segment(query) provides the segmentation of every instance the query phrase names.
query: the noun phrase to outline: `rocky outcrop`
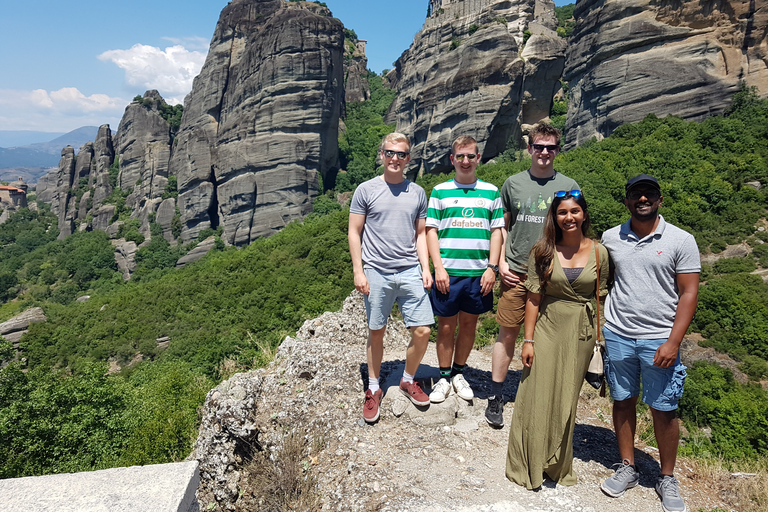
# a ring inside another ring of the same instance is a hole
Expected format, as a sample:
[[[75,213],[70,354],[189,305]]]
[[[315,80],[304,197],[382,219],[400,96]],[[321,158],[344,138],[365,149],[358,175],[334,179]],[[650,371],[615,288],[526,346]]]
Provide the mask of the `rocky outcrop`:
[[[149,234],[149,215],[155,212],[168,185],[172,138],[169,124],[160,113],[159,108],[165,101],[156,90],[150,90],[140,99],[135,99],[126,109],[115,137],[115,145],[120,164],[117,184],[124,191],[131,191],[126,200],[126,206],[132,210],[131,216],[141,219],[141,231],[145,236]]]
[[[124,239],[112,240],[111,242],[115,249],[115,260],[117,264],[118,270],[123,276],[124,281],[128,281],[131,275],[137,266],[136,260],[137,244],[133,241],[127,241]]]
[[[340,405],[341,391],[360,381],[359,363],[364,360],[364,347],[367,331],[362,295],[354,291],[339,312],[325,313],[318,318],[306,322],[294,338],[288,337],[281,345],[269,369],[237,375],[210,391],[206,399],[199,435],[191,457],[200,462],[201,485],[198,489],[198,500],[202,503],[216,503],[225,510],[233,510],[241,483],[241,469],[249,452],[258,445],[262,450],[280,449],[285,433],[283,425],[299,426],[318,433],[340,426],[356,424],[358,413]],[[401,322],[393,321],[387,330],[384,344],[407,346],[410,337]],[[354,497],[368,494],[348,482],[337,489],[346,504],[356,503]],[[346,461],[334,473],[346,472]],[[292,388],[302,391],[293,394]],[[329,481],[335,476],[328,474]]]
[[[95,218],[104,201],[112,192],[109,177],[109,169],[115,157],[110,127],[106,124],[100,127],[95,141],[84,144],[75,156],[74,148],[68,146],[62,150],[59,167],[39,179],[36,188],[36,200],[51,204],[51,212],[58,216],[59,240],[75,232],[79,223],[79,230],[90,229],[94,226],[85,220]],[[103,219],[96,229],[105,229]]]
[[[380,375],[384,396],[376,424],[366,424],[361,417],[363,382],[368,382],[365,361],[367,329],[362,295],[354,290],[338,312],[328,312],[305,322],[295,337],[286,337],[267,368],[234,375],[209,392],[204,405],[198,438],[190,458],[198,461],[201,479],[197,494],[201,510],[429,511],[440,512],[559,510],[572,512],[607,509],[610,499],[597,490],[618,457],[610,419],[611,402],[587,385],[583,388],[578,406],[574,443],[574,472],[579,481],[575,486],[545,485],[535,493],[506,480],[504,469],[513,403],[505,407],[506,428],[492,429],[486,423],[484,412],[491,389],[491,350],[473,350],[465,374],[476,395],[470,403],[451,394],[444,402],[416,408],[398,389],[410,336],[402,323],[390,317],[384,344],[384,357]],[[680,457],[676,473],[691,510],[725,508],[712,481],[703,482],[695,462]],[[435,352],[430,346],[415,377],[427,390],[440,376]],[[658,450],[639,442],[636,460],[642,474],[658,474]],[[650,511],[659,506],[642,493],[626,493],[624,509],[634,511]],[[503,394],[514,401],[523,366],[518,358],[511,364]],[[300,491],[317,494],[312,506],[299,506]],[[270,491],[291,497],[284,505],[263,503],[273,497]],[[733,481],[728,473],[721,488],[732,489]]]
[[[197,261],[204,257],[215,245],[216,241],[214,236],[210,236],[196,245],[194,249],[193,249],[179,259],[176,263],[176,268],[181,268],[189,264]]]
[[[366,45],[366,41],[360,40],[351,40],[347,39],[345,42],[344,52],[345,72],[345,100],[346,104],[365,101],[370,99],[370,89],[367,77],[368,72],[367,68]]]
[[[89,178],[88,185],[93,191],[92,199],[93,205],[91,209],[99,207],[103,202],[114,191],[110,181],[109,170],[113,163],[115,158],[115,151],[113,141],[112,132],[108,124],[104,124],[99,127],[96,139],[93,144],[93,156]]]
[[[20,338],[26,333],[32,323],[38,323],[47,321],[47,318],[42,308],[38,307],[33,307],[19,314],[4,322],[0,323],[0,336],[4,336],[5,340],[13,344],[14,348],[18,350]]]
[[[461,135],[470,135],[479,141],[484,160],[492,158],[504,150],[509,140],[518,141],[522,134],[521,125],[534,123],[547,118],[564,64],[566,42],[553,31],[557,26],[553,2],[549,0],[434,0],[431,13],[409,49],[396,61],[396,67],[388,76],[398,95],[387,116],[387,122],[396,123],[397,130],[409,135],[414,145],[412,159],[414,172],[441,172],[450,169],[449,148],[454,139]]]
[[[687,120],[701,120],[724,111],[742,80],[758,89],[762,97],[768,96],[768,5],[764,2],[741,0],[683,0],[677,1],[627,0],[580,0],[575,7],[576,27],[569,40],[565,78],[571,87],[566,132],[566,147],[582,144],[593,138],[601,140],[622,124],[641,120],[650,112],[658,116],[675,115]]]
[[[280,0],[233,0],[222,12],[204,65],[185,101],[185,109],[171,162],[171,172],[178,177],[179,194],[178,203],[183,226],[181,237],[184,241],[194,238],[205,228],[223,227],[222,237],[227,243],[241,245],[274,232],[311,211],[311,199],[317,194],[318,178],[336,165],[338,149],[338,122],[343,99],[343,27],[324,7],[310,2],[287,3]]]
[[[75,175],[75,166],[76,162],[74,150],[70,145],[62,149],[61,158],[55,179],[51,181],[53,188],[51,196],[51,212],[58,217],[59,239],[60,241],[74,232],[74,223],[76,214],[75,205],[75,198],[71,193],[73,183]]]

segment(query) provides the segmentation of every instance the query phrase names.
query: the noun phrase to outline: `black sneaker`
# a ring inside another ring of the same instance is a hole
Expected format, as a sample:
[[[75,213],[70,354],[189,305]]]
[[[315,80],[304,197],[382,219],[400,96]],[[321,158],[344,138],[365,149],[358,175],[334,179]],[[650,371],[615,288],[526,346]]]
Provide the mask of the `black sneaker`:
[[[504,427],[503,408],[504,405],[501,397],[491,396],[488,400],[488,404],[485,413],[486,420],[491,427],[499,429]]]

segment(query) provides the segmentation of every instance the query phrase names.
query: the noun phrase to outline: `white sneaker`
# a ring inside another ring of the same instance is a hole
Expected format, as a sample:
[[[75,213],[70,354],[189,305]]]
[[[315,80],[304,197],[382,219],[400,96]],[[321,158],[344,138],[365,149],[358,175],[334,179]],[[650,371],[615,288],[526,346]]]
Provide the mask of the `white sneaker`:
[[[435,386],[429,396],[430,402],[435,403],[440,403],[444,401],[450,394],[451,390],[451,385],[446,378],[441,378]]]
[[[464,378],[462,374],[458,374],[453,377],[452,381],[453,387],[459,397],[465,400],[470,401],[474,398],[474,393],[470,386]]]

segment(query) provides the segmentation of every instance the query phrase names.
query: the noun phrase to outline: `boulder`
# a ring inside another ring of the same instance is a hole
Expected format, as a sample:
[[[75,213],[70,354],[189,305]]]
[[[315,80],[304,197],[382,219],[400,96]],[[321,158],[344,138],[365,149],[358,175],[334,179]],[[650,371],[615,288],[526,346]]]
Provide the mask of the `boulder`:
[[[337,164],[339,117],[343,101],[343,25],[324,7],[308,2],[288,3],[277,0],[234,0],[223,9],[204,65],[185,101],[185,109],[171,160],[171,174],[178,177],[178,203],[183,227],[181,237],[185,242],[193,239],[205,228],[223,227],[222,238],[229,244],[242,245],[274,232],[311,211],[311,202],[318,192],[318,175],[324,175]]]
[[[132,273],[136,268],[136,263],[135,258],[137,250],[137,244],[133,241],[127,241],[124,239],[119,239],[117,240],[111,240],[112,244],[115,248],[115,260],[118,266],[118,270],[122,273],[124,281],[128,281]]]
[[[179,259],[176,264],[176,268],[180,268],[186,265],[197,261],[206,255],[215,245],[215,236],[210,236],[201,242],[193,249],[188,253]]]
[[[398,94],[386,117],[387,123],[396,123],[397,130],[410,136],[413,144],[412,168],[408,175],[444,172],[451,168],[449,157],[450,146],[455,138],[467,134],[478,140],[485,161],[505,150],[510,139],[518,145],[522,135],[521,124],[538,122],[548,116],[553,96],[559,87],[559,80],[564,63],[566,41],[556,35],[557,20],[554,14],[554,3],[550,0],[475,0],[471,1],[443,0],[433,6],[432,13],[408,50],[403,53],[388,77]],[[524,45],[526,30],[532,34]]]
[[[14,332],[25,331],[28,329],[30,324],[44,322],[48,319],[41,307],[33,307],[19,314],[4,322],[0,323],[0,335],[5,336]]]
[[[768,4],[743,0],[657,2],[650,0],[579,0],[574,12],[578,24],[570,38],[564,77],[571,87],[566,128],[565,148],[581,144],[593,138],[601,140],[622,124],[639,121],[651,113],[661,117],[673,115],[689,120],[699,121],[724,111],[730,104],[733,93],[738,90],[740,81],[757,88],[762,97],[768,96]]]

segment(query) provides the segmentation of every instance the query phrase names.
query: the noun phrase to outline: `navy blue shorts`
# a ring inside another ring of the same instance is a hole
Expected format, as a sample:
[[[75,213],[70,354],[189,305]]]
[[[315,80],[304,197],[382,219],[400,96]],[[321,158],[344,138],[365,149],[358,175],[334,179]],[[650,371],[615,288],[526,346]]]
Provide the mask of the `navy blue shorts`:
[[[434,315],[442,317],[452,317],[461,311],[470,314],[480,314],[489,311],[493,308],[493,291],[483,296],[481,290],[481,276],[449,276],[449,294],[440,293],[434,283],[430,293],[431,302]]]

